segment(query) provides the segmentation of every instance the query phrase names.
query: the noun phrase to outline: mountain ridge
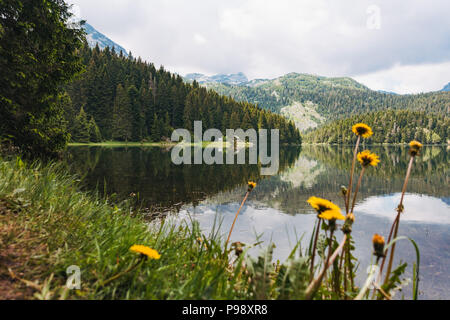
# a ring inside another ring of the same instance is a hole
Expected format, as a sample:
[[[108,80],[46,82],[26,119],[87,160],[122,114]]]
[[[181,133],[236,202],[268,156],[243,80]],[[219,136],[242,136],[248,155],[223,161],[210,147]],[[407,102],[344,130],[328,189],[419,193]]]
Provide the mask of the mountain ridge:
[[[126,57],[128,57],[128,53],[124,48],[113,41],[102,33],[96,30],[93,26],[86,22],[83,27],[86,33],[86,39],[90,47],[93,48],[98,44],[100,49],[104,49],[108,47],[115,50],[119,55],[120,51]]]
[[[446,92],[450,91],[450,82],[445,86],[444,87],[441,91],[442,92]]]

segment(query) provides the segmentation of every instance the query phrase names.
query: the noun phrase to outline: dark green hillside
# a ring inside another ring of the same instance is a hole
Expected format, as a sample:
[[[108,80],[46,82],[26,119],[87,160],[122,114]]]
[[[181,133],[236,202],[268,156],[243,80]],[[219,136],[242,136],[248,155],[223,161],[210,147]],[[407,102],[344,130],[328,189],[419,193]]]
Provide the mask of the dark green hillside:
[[[367,143],[407,143],[414,139],[426,144],[445,144],[449,140],[450,132],[450,118],[446,116],[427,112],[401,110],[403,111],[385,110],[352,117],[327,124],[320,128],[309,132],[305,135],[304,139],[311,143],[324,143],[351,144],[357,139],[351,131],[352,126],[357,123],[362,122],[367,124],[372,127],[374,134],[371,138],[367,139]]]

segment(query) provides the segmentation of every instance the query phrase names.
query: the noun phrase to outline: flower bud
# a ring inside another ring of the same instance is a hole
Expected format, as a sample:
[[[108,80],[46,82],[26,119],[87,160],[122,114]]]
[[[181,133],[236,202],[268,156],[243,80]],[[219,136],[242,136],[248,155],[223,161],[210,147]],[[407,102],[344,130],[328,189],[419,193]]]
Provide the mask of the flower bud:
[[[373,240],[372,240],[374,248],[374,255],[378,257],[376,258],[380,258],[385,256],[384,250],[385,244],[385,238],[377,234],[376,233],[373,237]]]

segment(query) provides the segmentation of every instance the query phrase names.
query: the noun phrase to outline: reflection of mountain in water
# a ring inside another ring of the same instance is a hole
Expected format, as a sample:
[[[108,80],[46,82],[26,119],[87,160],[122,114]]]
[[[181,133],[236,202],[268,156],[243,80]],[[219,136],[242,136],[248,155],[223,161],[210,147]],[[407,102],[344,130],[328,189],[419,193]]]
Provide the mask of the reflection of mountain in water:
[[[329,199],[344,207],[340,190],[342,185],[348,186],[349,173],[351,165],[352,147],[316,146],[305,146],[294,166],[288,168],[278,175],[262,181],[250,198],[253,202],[278,209],[288,214],[307,213],[311,212],[306,200],[313,195]],[[363,180],[358,199],[360,201],[368,197],[396,193],[402,189],[409,159],[408,149],[403,147],[373,147],[371,150],[379,154],[381,161],[378,167],[369,169]],[[424,149],[422,156],[416,159],[408,187],[408,192],[445,198],[449,196],[448,179],[448,162],[446,148],[433,147]],[[240,189],[218,194],[209,201],[210,203],[239,202],[246,190]],[[355,174],[359,174],[359,166]]]

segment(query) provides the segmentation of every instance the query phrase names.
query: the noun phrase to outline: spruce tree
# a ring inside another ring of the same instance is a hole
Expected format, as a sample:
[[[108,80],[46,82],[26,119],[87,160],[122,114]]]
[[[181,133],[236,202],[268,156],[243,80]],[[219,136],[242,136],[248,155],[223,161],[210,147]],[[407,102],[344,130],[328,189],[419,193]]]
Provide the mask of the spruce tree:
[[[122,141],[131,141],[132,135],[132,124],[133,118],[131,113],[131,109],[129,97],[127,92],[120,83],[115,91],[117,92],[114,104],[113,122],[112,129],[113,127],[112,136],[113,140]]]
[[[85,112],[83,107],[82,107],[74,122],[74,127],[72,136],[72,140],[73,142],[84,143],[89,143],[91,138],[90,133],[90,124],[88,120],[87,114]]]

